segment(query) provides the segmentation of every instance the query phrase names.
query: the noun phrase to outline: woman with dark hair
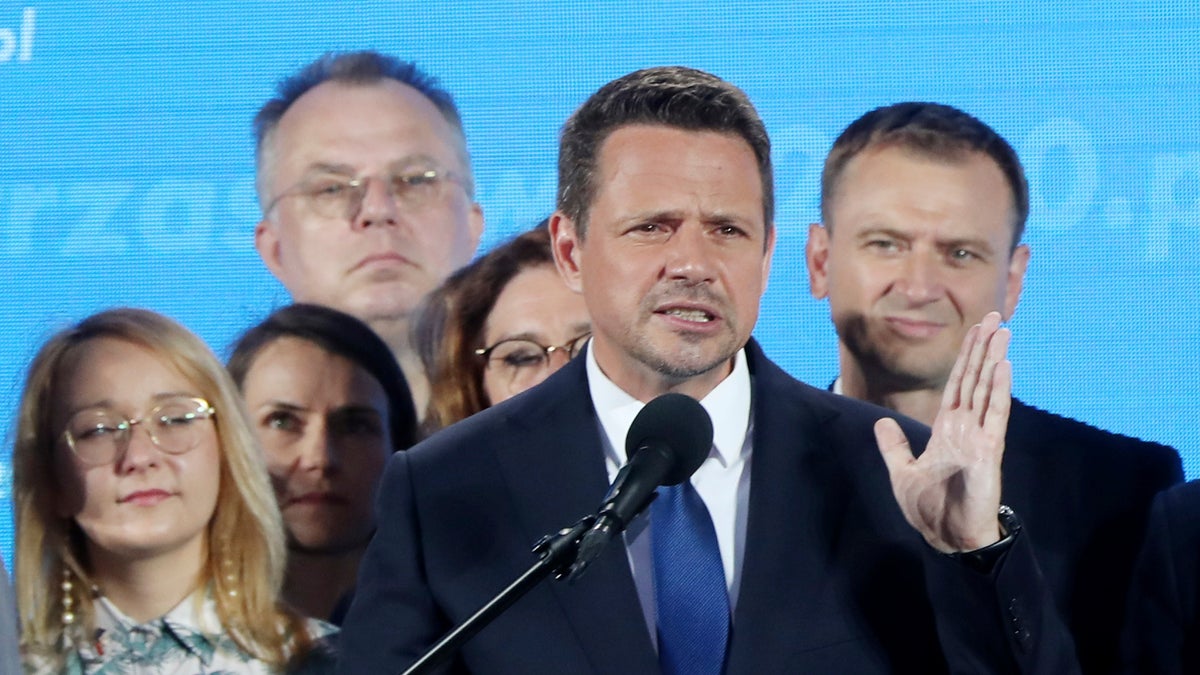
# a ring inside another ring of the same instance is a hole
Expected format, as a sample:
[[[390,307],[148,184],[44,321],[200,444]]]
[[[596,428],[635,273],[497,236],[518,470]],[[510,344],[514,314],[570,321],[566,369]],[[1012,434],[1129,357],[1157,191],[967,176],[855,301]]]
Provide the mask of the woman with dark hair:
[[[245,333],[235,344],[227,367],[245,400],[254,427],[266,452],[267,462],[288,537],[289,557],[283,597],[305,614],[338,622],[345,610],[355,582],[359,560],[375,528],[374,495],[388,455],[415,443],[417,424],[413,402],[401,370],[388,347],[366,324],[337,310],[317,305],[296,304],[278,310]]]
[[[236,388],[216,357],[200,339],[170,319],[143,309],[113,309],[96,314],[48,339],[31,364],[21,400],[13,455],[17,537],[16,582],[26,672],[40,673],[199,672],[261,673],[332,672],[331,625],[304,618],[279,601],[287,554],[279,511],[271,498],[268,473]]]
[[[566,287],[555,267],[545,220],[535,228],[509,240],[454,274],[427,298],[414,329],[414,340],[431,382],[431,398],[425,421],[425,430],[432,433],[536,385],[580,352],[590,334],[590,321],[581,295]]]

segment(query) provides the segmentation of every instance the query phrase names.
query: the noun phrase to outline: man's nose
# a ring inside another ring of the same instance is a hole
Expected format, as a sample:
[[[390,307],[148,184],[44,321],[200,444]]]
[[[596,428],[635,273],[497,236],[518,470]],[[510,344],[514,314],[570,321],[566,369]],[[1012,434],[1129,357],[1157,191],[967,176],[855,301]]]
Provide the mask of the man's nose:
[[[901,275],[894,286],[911,302],[917,303],[926,302],[940,297],[946,292],[941,267],[935,253],[917,250],[913,250],[905,259],[901,269]]]
[[[675,230],[666,244],[665,274],[669,278],[698,282],[711,280],[713,276],[712,243],[708,240],[706,232],[701,224],[684,223]]]
[[[397,223],[400,211],[397,196],[393,191],[387,180],[375,177],[367,177],[362,188],[362,198],[354,217],[355,225],[363,228],[378,225],[393,225]]]

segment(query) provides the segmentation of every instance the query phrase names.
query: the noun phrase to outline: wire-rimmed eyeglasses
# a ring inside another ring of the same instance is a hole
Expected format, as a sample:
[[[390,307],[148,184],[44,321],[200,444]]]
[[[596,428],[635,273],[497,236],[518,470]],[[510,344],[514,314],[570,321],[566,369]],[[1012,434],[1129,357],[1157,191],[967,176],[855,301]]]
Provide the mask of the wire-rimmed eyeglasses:
[[[354,219],[359,213],[366,197],[369,181],[376,177],[370,175],[353,177],[331,174],[303,180],[280,193],[267,204],[263,214],[270,214],[283,198],[301,198],[312,212],[322,217],[333,219],[339,218]],[[412,209],[420,208],[434,201],[441,193],[446,182],[466,186],[457,175],[447,170],[427,168],[387,174],[377,177],[384,181],[389,195],[397,205]]]
[[[544,345],[530,339],[516,338],[501,340],[488,347],[476,349],[473,353],[486,360],[489,368],[496,370],[512,385],[520,387],[524,380],[532,381],[550,365],[552,354],[563,353],[568,361],[575,358],[581,351],[591,335],[590,330],[561,345]]]
[[[112,463],[128,448],[134,426],[143,425],[155,446],[167,453],[177,455],[190,451],[199,444],[203,427],[215,414],[214,408],[203,398],[174,397],[165,400],[138,419],[130,419],[110,409],[102,407],[87,408],[74,413],[68,421],[63,436],[69,448],[86,465],[97,466]]]

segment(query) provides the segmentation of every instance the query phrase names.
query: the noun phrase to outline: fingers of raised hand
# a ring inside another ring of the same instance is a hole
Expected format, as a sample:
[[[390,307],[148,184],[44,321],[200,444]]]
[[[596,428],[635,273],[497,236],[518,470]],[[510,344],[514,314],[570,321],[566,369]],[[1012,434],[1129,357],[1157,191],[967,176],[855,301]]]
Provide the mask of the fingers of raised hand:
[[[1006,434],[1011,404],[1011,393],[1012,365],[1002,354],[993,369],[989,398],[982,422],[985,434],[990,438],[1003,440]]]
[[[961,384],[959,398],[960,405],[971,406],[975,409],[979,409],[979,400],[977,396],[982,384],[986,389],[985,374],[990,370],[988,363],[989,346],[992,338],[999,326],[999,314],[995,312],[989,312],[980,323],[973,327],[973,333],[965,342],[971,342]]]
[[[890,418],[881,418],[874,424],[874,431],[878,447],[890,474],[894,476],[915,461],[907,438],[897,422]]]
[[[976,342],[980,327],[977,323],[969,329],[963,341],[943,391],[942,408],[952,410],[958,408],[962,401],[960,397],[967,363],[973,347]]]
[[[1002,364],[1008,364],[1007,352],[1012,332],[1003,328],[996,328],[989,338],[986,347],[986,357],[981,365],[980,379],[973,393],[972,407],[979,413],[981,422],[988,413],[992,403],[1000,399],[1008,399],[1010,394],[1011,364],[1007,366],[1007,378],[997,379],[997,368]]]

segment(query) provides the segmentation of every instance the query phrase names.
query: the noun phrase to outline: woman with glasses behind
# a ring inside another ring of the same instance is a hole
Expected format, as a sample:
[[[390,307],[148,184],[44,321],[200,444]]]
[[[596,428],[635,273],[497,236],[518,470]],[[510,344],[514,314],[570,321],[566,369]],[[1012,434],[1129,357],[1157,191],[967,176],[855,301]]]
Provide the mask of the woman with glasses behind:
[[[227,367],[245,398],[253,424],[263,446],[287,533],[289,559],[283,597],[305,614],[340,624],[356,582],[358,563],[375,528],[374,497],[387,459],[394,451],[404,449],[415,443],[417,427],[415,408],[403,374],[389,347],[363,322],[338,310],[310,304],[296,304],[279,309],[244,334],[235,345]]]
[[[580,352],[590,335],[590,321],[582,297],[567,287],[555,269],[546,221],[499,246],[456,273],[428,297],[415,326],[414,340],[431,381],[431,399],[424,423],[427,433],[445,427],[536,385]]]
[[[17,536],[16,581],[25,665],[29,672],[225,672],[256,673],[333,672],[327,638],[334,628],[301,617],[282,606],[278,599],[286,557],[282,526],[262,456],[231,380],[205,343],[174,321],[145,310],[119,309],[98,313],[50,338],[32,362],[21,401],[13,456]]]

